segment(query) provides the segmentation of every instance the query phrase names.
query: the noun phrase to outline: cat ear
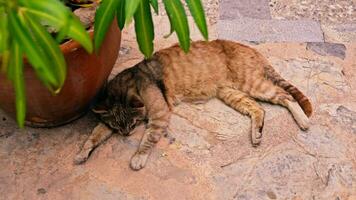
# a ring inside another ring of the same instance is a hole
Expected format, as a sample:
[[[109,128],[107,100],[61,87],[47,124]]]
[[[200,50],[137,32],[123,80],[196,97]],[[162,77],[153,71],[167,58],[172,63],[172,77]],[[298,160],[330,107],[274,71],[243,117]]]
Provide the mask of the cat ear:
[[[144,106],[143,102],[139,99],[140,98],[136,96],[132,96],[130,100],[130,106],[133,108],[140,108],[144,107]]]

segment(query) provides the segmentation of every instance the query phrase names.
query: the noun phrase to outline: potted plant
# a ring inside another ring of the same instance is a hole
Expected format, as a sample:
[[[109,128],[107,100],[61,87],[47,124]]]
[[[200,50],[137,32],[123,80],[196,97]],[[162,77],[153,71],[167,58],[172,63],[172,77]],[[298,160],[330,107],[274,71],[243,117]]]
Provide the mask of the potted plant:
[[[137,41],[140,49],[147,59],[153,54],[154,27],[152,17],[152,11],[158,13],[158,0],[48,0],[44,1],[14,0],[0,0],[0,64],[2,72],[0,76],[0,108],[7,112],[10,116],[16,116],[19,126],[23,127],[25,123],[36,126],[56,126],[67,122],[79,116],[89,108],[108,77],[117,57],[120,44],[120,31],[132,21],[134,21]],[[171,25],[171,33],[176,32],[181,47],[185,52],[189,50],[190,42],[188,22],[184,7],[180,0],[163,0]],[[65,5],[74,6],[88,5],[88,3],[100,3],[95,15],[94,32],[87,32],[81,23]],[[208,32],[201,0],[186,0],[189,9],[198,27],[201,31],[205,39],[208,39]],[[49,34],[48,28],[56,29],[55,34]]]

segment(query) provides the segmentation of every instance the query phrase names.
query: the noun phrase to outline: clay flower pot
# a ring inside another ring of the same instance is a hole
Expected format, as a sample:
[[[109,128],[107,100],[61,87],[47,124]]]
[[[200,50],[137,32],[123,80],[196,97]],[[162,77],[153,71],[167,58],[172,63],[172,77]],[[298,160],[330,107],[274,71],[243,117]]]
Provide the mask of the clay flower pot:
[[[108,31],[105,39],[98,53],[88,54],[76,41],[69,41],[61,45],[61,49],[64,54],[67,64],[67,76],[64,86],[59,94],[54,96],[49,92],[37,78],[33,69],[29,64],[25,64],[24,69],[27,102],[26,125],[38,127],[49,127],[61,125],[69,122],[79,117],[88,110],[88,109],[94,102],[96,96],[99,92],[108,78],[118,56],[121,39],[121,33],[114,21]],[[10,81],[6,78],[4,74],[0,74],[0,108],[6,112],[10,116],[15,118],[16,114],[15,107],[15,97],[13,87]],[[93,36],[93,32],[89,33]]]

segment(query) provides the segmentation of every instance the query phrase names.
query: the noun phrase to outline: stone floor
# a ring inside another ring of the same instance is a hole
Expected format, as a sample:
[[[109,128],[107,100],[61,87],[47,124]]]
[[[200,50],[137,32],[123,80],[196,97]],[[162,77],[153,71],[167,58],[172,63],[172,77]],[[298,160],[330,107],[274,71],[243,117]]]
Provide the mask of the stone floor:
[[[80,166],[74,166],[72,160],[92,129],[98,122],[91,113],[74,122],[60,128],[50,129],[32,129],[18,130],[14,122],[0,111],[0,200],[15,199],[116,199],[124,200],[149,199],[212,199],[262,200],[267,199],[310,200],[356,200],[356,33],[355,0],[298,1],[294,0],[221,0],[220,5],[217,1],[205,1],[209,11],[210,33],[212,39],[221,38],[241,41],[254,47],[267,57],[273,65],[284,77],[302,90],[313,101],[314,113],[311,119],[312,125],[309,131],[305,132],[299,130],[287,109],[263,103],[266,113],[263,143],[255,149],[250,144],[248,132],[250,123],[248,118],[237,113],[217,100],[200,105],[182,104],[175,109],[169,129],[169,137],[162,139],[152,155],[146,168],[138,172],[130,170],[128,163],[138,144],[141,136],[137,135],[127,138],[114,136],[93,152],[88,162]],[[120,56],[113,71],[113,75],[143,59],[135,43],[132,27],[124,32]],[[173,37],[166,40],[162,38],[169,30],[166,17],[162,14],[154,19],[157,26],[156,49],[165,48],[177,40]],[[192,27],[192,39],[201,39],[196,28]]]

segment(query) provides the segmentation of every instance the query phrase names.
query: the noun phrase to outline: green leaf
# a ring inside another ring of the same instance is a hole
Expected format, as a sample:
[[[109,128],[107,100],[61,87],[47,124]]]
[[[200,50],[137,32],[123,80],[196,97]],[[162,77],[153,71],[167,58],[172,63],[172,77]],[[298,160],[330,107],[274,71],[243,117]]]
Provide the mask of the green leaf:
[[[17,121],[18,125],[22,128],[24,127],[25,118],[26,114],[26,99],[24,82],[23,67],[22,56],[22,52],[20,47],[18,43],[15,41],[12,46],[11,51],[10,65],[13,70],[13,75],[12,73],[13,78],[12,80],[14,84],[14,86],[16,97],[16,105]]]
[[[174,29],[171,17],[169,16],[171,15],[167,15],[170,23],[170,32],[162,37],[166,38],[165,39],[169,37],[174,33]]]
[[[126,0],[118,0],[119,2],[119,4],[117,8],[117,19],[118,25],[120,29],[120,30],[124,30],[123,29],[125,25],[125,4]]]
[[[51,65],[52,66],[48,67],[56,77],[57,80],[59,80],[59,87],[60,89],[63,85],[65,80],[66,74],[66,63],[63,55],[58,45],[44,27],[33,19],[30,14],[24,12],[24,16],[30,27],[32,32],[33,37],[43,50],[43,51],[48,59],[51,60]]]
[[[9,38],[8,21],[7,15],[5,13],[4,9],[0,8],[0,53],[1,55],[4,51],[9,50],[8,43]]]
[[[5,10],[0,8],[0,48],[1,66],[1,71],[5,73],[8,67],[10,52],[9,44],[10,42],[10,35],[8,27],[8,18],[4,11]]]
[[[11,73],[12,67],[9,67],[10,55],[10,50],[6,50],[8,51],[4,51],[1,56],[2,67],[1,71],[4,72],[6,72],[9,80],[12,80],[12,71]]]
[[[141,1],[138,7],[134,16],[135,24],[135,29],[137,41],[139,45],[139,47],[141,51],[145,56],[145,58],[150,58],[153,52],[153,48],[154,32],[152,16],[151,14],[149,0],[141,0]]]
[[[130,23],[134,15],[134,14],[136,11],[139,4],[142,0],[127,0],[125,4],[125,23],[128,24]]]
[[[80,20],[75,17],[76,18],[72,18],[69,30],[67,36],[71,38],[81,44],[85,50],[89,53],[92,53],[93,51],[93,44],[91,39],[88,33],[85,29]]]
[[[70,15],[66,16],[63,20],[65,24],[70,24],[67,26],[65,26],[60,29],[56,37],[56,39],[57,43],[61,43],[65,38],[68,34],[70,28],[71,22],[72,19]]]
[[[200,0],[186,0],[186,2],[193,17],[200,31],[205,39],[206,40],[208,40],[208,31],[207,26],[206,19],[204,11],[203,6]]]
[[[21,22],[16,12],[12,11],[8,13],[9,15],[9,22],[10,28],[15,40],[21,47],[26,54],[29,61],[34,68],[38,76],[49,89],[54,90],[59,87],[59,80],[55,76],[49,69],[50,65],[50,62],[46,56],[38,47],[31,35],[30,31],[26,28],[24,26]]]
[[[186,52],[188,52],[190,47],[190,35],[187,17],[183,6],[180,0],[163,0],[167,14],[170,16],[171,22],[177,34],[181,48]]]
[[[67,36],[78,42],[83,46],[86,51],[90,53],[93,51],[93,47],[92,42],[87,32],[79,20],[70,10],[57,0],[48,0],[44,1],[38,0],[34,1],[22,0],[18,0],[22,7],[20,9],[21,11],[30,13],[39,21],[44,21],[51,26],[58,30],[63,30],[66,26],[68,29]],[[62,20],[69,16],[71,20]]]
[[[117,0],[103,0],[96,12],[94,28],[95,32],[94,33],[94,45],[96,50],[98,50],[99,49],[101,44],[105,37],[107,31],[110,25],[114,18],[119,1]]]
[[[157,15],[159,14],[159,11],[158,0],[150,0],[150,4],[151,4],[154,10]]]

